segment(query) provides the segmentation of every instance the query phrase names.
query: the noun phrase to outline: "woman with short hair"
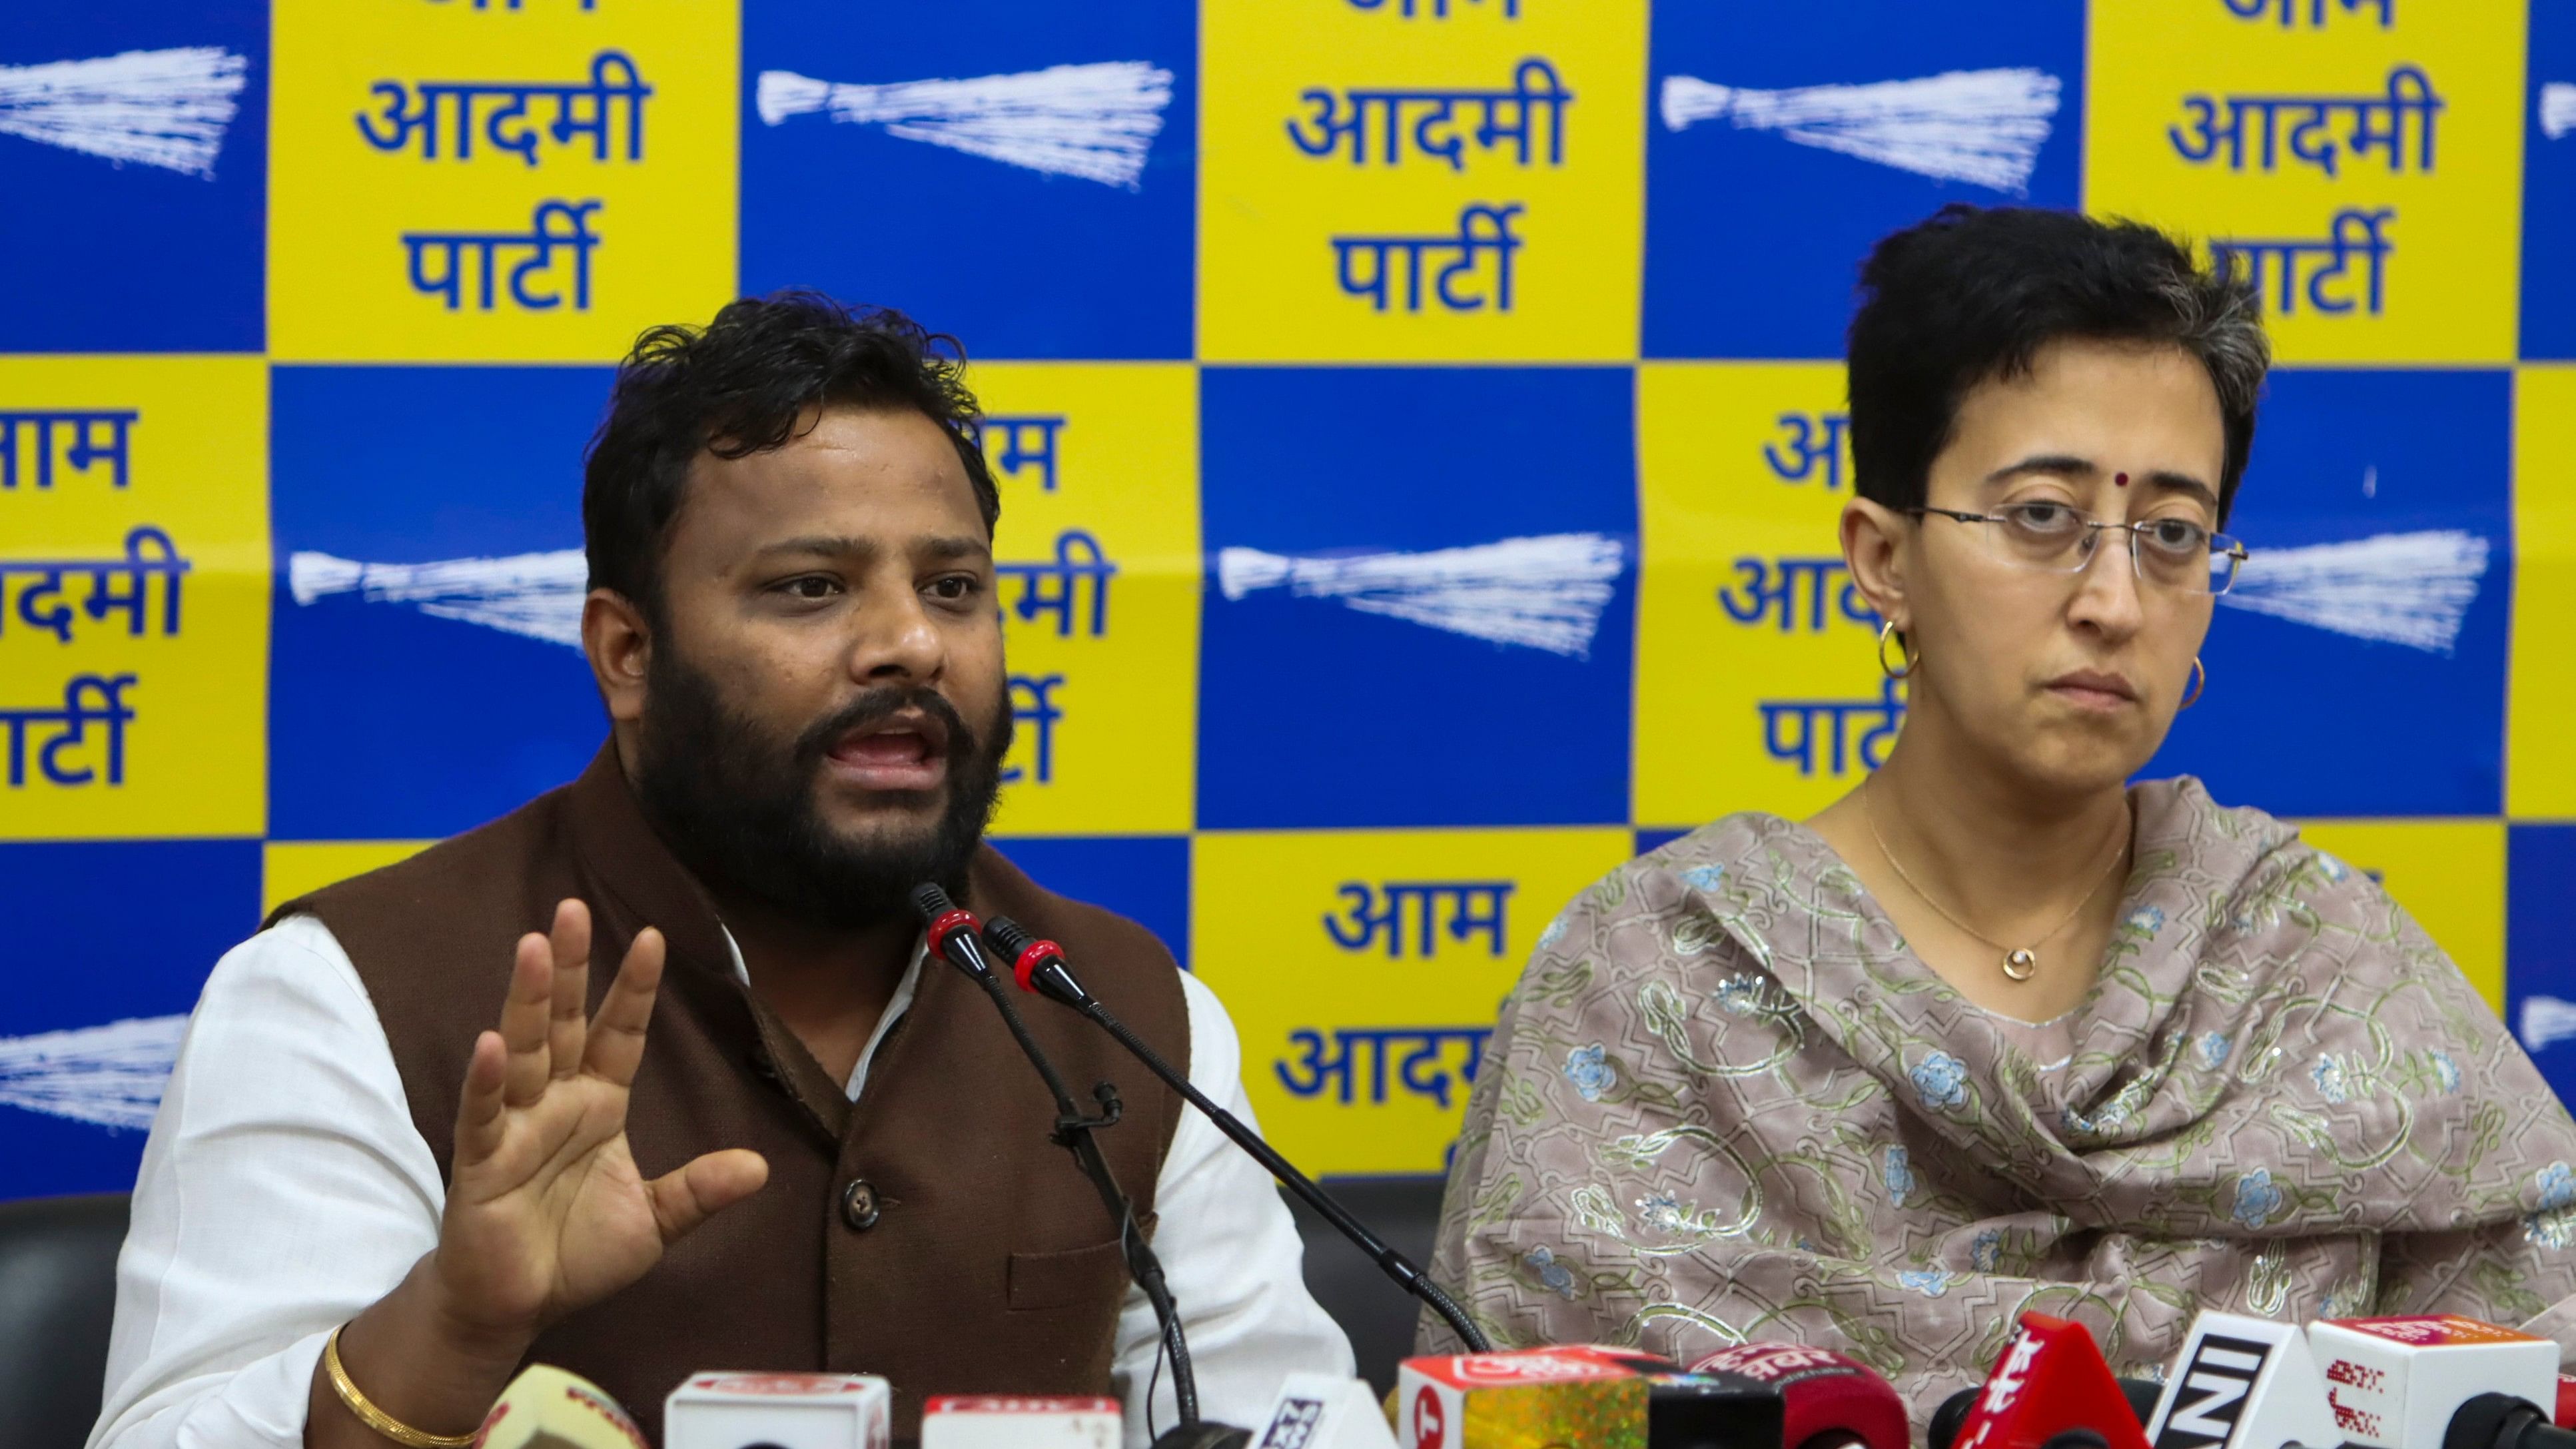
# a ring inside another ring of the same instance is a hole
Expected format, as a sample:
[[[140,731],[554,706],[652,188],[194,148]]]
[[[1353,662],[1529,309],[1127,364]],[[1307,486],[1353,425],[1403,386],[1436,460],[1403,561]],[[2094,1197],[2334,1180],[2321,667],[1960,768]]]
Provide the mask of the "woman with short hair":
[[[2576,1268],[2576,1126],[2483,1000],[2382,888],[2256,809],[2222,807],[2191,777],[2128,783],[2210,681],[2198,658],[2213,608],[2249,555],[2224,529],[2249,453],[2268,353],[2249,284],[2152,229],[2050,211],[1950,209],[1876,247],[1848,344],[1856,496],[1839,521],[1850,576],[1884,621],[1879,662],[1908,689],[1903,731],[1880,769],[1808,822],[1736,813],[1609,874],[1550,925],[1491,1038],[1453,1163],[1434,1274],[1503,1343],[1630,1341],[1689,1360],[1736,1341],[1796,1340],[1853,1353],[1892,1377],[1918,1416],[1986,1371],[2024,1310],[2082,1321],[2122,1373],[2158,1375],[2202,1308],[2290,1318],[2452,1311],[2569,1340]],[[1450,1349],[1448,1331],[1426,1318],[1424,1343]]]

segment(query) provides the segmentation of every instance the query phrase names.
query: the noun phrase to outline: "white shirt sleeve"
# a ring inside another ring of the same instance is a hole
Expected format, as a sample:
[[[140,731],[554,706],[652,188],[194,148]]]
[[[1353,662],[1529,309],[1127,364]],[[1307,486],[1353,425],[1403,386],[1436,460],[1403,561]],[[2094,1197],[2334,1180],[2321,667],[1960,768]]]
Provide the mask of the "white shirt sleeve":
[[[1287,1373],[1300,1370],[1349,1377],[1356,1371],[1347,1336],[1310,1295],[1303,1280],[1301,1238],[1271,1176],[1193,1108],[1185,1107],[1157,1182],[1155,1249],[1164,1266],[1193,1360],[1203,1419],[1256,1428]],[[1258,1130],[1242,1081],[1240,1043],[1223,1005],[1204,982],[1183,972],[1191,1045],[1189,1076],[1194,1087]],[[1123,1385],[1126,1449],[1148,1447],[1146,1396],[1161,1346],[1158,1325],[1142,1293],[1130,1288],[1119,1320],[1114,1372]],[[1179,1421],[1173,1384],[1167,1367],[1153,1393],[1152,1424],[1166,1431]]]
[[[327,1333],[388,1293],[437,1242],[444,1185],[427,1145],[415,1129],[389,1044],[347,953],[317,919],[297,916],[238,945],[213,969],[193,1016],[143,1154],[122,1255],[102,1414],[89,1449],[301,1449],[312,1380]]]

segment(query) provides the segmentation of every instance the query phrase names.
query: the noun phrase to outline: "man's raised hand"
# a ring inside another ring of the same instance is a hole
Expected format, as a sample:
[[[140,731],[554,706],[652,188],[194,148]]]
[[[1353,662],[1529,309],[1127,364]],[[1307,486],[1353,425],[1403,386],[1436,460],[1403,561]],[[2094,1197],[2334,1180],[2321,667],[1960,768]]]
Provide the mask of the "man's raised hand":
[[[454,1162],[433,1270],[447,1314],[470,1333],[519,1340],[639,1279],[657,1263],[666,1245],[765,1183],[768,1165],[758,1154],[740,1149],[712,1152],[648,1183],[639,1176],[625,1135],[628,1104],[665,958],[665,940],[649,927],[633,941],[595,1019],[585,1019],[592,924],[583,902],[568,899],[558,905],[551,933],[521,938],[499,1027],[476,1039],[456,1123]]]

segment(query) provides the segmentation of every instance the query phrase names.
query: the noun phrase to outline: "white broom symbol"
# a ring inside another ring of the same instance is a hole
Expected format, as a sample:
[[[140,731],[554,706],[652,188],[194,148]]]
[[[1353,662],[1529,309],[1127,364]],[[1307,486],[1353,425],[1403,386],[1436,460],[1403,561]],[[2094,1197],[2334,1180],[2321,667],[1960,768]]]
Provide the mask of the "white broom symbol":
[[[131,161],[208,179],[246,79],[246,60],[217,47],[185,47],[17,67],[0,66],[0,132],[122,163]]]
[[[2219,603],[2370,641],[2391,643],[2448,656],[2488,566],[2490,547],[2486,538],[2458,529],[2380,535],[2348,542],[2256,551]]]
[[[2522,1006],[2518,1034],[2527,1052],[2538,1052],[2560,1041],[2576,1036],[2576,1003],[2544,995],[2525,997]]]
[[[2546,138],[2553,141],[2560,139],[2569,131],[2576,128],[2576,84],[2562,83],[2546,83],[2541,89],[2539,116],[2541,126]]]
[[[794,116],[821,112],[844,123],[880,124],[894,137],[947,147],[1012,165],[1136,190],[1151,142],[1162,128],[1162,112],[1172,99],[1173,74],[1141,60],[1055,66],[1036,72],[873,85],[832,83],[784,71],[763,71],[757,81],[756,106],[763,123],[774,127]]]
[[[178,1015],[111,1022],[105,1025],[0,1039],[0,1104],[117,1129],[148,1129],[181,1045],[189,1017]]]
[[[1230,602],[1254,591],[1285,586],[1296,596],[1333,599],[1354,610],[1387,616],[1462,635],[1585,659],[1626,557],[1620,541],[1600,534],[1577,533],[1507,539],[1494,543],[1416,553],[1383,553],[1338,557],[1287,557],[1236,546],[1218,551],[1218,584]]]
[[[308,605],[325,596],[355,592],[372,602],[408,604],[431,616],[466,622],[576,648],[580,643],[580,620],[587,589],[587,565],[583,550],[573,549],[489,558],[469,558],[418,564],[360,563],[317,552],[297,551],[289,558],[289,590],[299,605]]]
[[[2034,68],[1949,72],[1921,79],[1766,90],[1727,87],[1684,75],[1667,76],[1661,88],[1660,112],[1667,129],[1678,132],[1697,122],[1725,117],[1738,129],[1773,131],[1794,143],[1826,149],[1936,179],[1961,181],[2022,196],[2059,105],[2060,80]]]

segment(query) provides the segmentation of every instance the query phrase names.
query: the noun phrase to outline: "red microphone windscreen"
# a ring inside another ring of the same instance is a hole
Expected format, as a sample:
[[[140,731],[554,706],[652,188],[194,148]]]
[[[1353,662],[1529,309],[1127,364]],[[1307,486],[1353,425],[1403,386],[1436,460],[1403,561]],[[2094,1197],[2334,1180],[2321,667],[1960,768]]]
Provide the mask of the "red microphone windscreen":
[[[2100,1434],[2110,1449],[2148,1449],[2146,1440],[2125,1395],[2088,1330],[2078,1323],[2034,1313],[2024,1315],[1960,1428],[1955,1449],[2036,1449],[2066,1430],[2085,1429]]]
[[[1721,1350],[1692,1365],[1692,1372],[1724,1372],[1742,1375],[1780,1390],[1784,1402],[1783,1449],[1798,1449],[1823,1436],[1858,1440],[1869,1449],[1909,1449],[1908,1417],[1902,1399],[1885,1379],[1856,1360],[1835,1351],[1792,1344],[1754,1343]]]

